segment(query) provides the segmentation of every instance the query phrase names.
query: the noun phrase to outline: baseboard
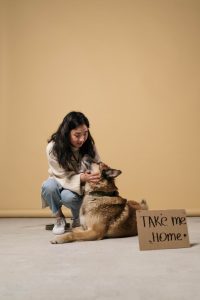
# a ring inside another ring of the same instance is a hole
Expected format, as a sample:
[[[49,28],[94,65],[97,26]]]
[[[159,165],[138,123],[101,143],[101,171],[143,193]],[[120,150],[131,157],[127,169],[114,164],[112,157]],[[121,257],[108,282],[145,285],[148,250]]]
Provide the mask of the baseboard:
[[[29,217],[48,218],[52,217],[51,211],[48,209],[41,209],[37,210],[31,209],[33,210],[0,210],[0,218],[4,217],[7,218],[12,217],[10,218],[19,217]],[[193,209],[186,209],[186,214],[189,218],[189,216],[194,217],[200,217],[200,209],[195,210]],[[71,217],[71,213],[69,209],[65,208],[63,208],[63,212],[66,217]]]
[[[19,217],[19,218],[23,217],[27,218],[31,217],[46,218],[44,217],[48,218],[52,217],[52,213],[51,212],[49,209],[40,209],[36,210],[32,209],[33,210],[0,210],[0,218],[4,217],[7,218],[11,217],[12,218]],[[62,210],[66,218],[67,217],[71,217],[71,213],[69,209],[65,208],[62,209]]]
[[[186,209],[186,214],[189,218],[189,216],[194,217],[200,217],[200,209],[195,209],[197,210],[191,209]]]

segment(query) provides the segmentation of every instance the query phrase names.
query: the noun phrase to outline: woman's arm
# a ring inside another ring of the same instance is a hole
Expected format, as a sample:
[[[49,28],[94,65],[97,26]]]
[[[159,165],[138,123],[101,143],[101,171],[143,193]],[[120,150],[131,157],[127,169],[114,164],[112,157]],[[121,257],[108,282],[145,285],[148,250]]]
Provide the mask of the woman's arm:
[[[54,178],[60,183],[63,188],[68,189],[76,193],[81,195],[82,193],[81,180],[81,174],[78,174],[74,171],[65,171],[59,164],[56,157],[54,156],[52,152],[53,142],[51,142],[47,145],[46,154],[47,152],[47,157],[49,168],[48,170],[49,176]]]

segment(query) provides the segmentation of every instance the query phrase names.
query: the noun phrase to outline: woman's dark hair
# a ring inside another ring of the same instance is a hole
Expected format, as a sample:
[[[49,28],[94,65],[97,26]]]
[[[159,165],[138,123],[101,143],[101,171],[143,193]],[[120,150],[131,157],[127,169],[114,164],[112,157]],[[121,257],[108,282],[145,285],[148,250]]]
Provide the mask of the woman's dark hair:
[[[53,148],[52,151],[55,156],[56,156],[61,167],[62,167],[66,170],[70,170],[70,162],[73,155],[72,152],[70,140],[70,132],[74,129],[81,125],[86,125],[89,129],[89,122],[87,118],[83,113],[79,112],[72,111],[65,116],[62,122],[55,133],[54,132],[48,141],[48,143],[52,141],[54,142]],[[84,143],[79,150],[82,156],[86,154],[93,158],[95,157],[94,145],[94,141],[88,129],[88,137],[86,141]]]

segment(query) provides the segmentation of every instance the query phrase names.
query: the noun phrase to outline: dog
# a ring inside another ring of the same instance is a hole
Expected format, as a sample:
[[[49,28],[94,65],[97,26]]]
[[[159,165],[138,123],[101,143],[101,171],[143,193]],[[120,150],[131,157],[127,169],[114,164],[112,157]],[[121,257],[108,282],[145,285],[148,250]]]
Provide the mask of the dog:
[[[70,232],[57,236],[50,242],[53,244],[67,243],[77,241],[85,241],[100,240],[106,238],[113,238],[128,237],[137,235],[136,210],[148,209],[146,201],[144,199],[141,203],[131,200],[127,200],[119,196],[118,189],[115,184],[115,178],[121,174],[120,170],[113,169],[102,163],[95,163],[88,159],[82,164],[82,171],[99,172],[101,176],[100,181],[96,183],[85,183],[85,191],[81,208],[80,209],[80,219],[81,227],[76,228]]]

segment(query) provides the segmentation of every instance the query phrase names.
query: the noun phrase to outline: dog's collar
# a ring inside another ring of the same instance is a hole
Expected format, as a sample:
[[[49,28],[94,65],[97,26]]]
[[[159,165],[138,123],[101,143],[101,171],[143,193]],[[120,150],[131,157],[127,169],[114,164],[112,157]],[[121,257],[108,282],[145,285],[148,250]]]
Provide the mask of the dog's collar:
[[[100,196],[100,197],[104,196],[115,197],[119,195],[118,191],[109,192],[99,191],[93,191],[88,193],[90,194],[88,195],[95,196]]]

